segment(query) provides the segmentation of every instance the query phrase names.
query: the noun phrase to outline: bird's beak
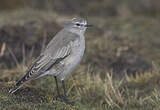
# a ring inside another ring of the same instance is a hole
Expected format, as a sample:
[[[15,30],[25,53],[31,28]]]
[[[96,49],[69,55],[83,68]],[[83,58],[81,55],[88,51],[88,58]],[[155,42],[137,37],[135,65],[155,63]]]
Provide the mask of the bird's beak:
[[[90,24],[86,24],[85,27],[92,27],[94,26]]]

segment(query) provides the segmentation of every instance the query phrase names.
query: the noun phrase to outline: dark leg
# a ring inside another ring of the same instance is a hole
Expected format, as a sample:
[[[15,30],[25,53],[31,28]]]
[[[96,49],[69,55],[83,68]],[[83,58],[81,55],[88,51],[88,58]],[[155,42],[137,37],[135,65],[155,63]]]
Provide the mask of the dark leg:
[[[64,93],[64,97],[66,100],[66,92],[64,80],[62,80],[62,85]]]
[[[65,103],[70,104],[75,104],[72,102],[68,102],[66,94],[66,90],[64,80],[62,80],[62,85],[64,93],[64,96],[61,98],[63,99]]]
[[[71,102],[68,102],[67,98],[66,97],[66,92],[64,80],[62,80],[62,85],[64,93],[64,95],[60,95],[59,89],[58,85],[57,78],[58,77],[54,76],[56,84],[57,94],[59,96],[54,97],[57,99],[58,97],[64,101],[65,103],[70,104],[75,104]]]
[[[58,77],[54,76],[56,84],[56,86],[58,97],[60,97],[59,87],[58,86],[57,78]]]

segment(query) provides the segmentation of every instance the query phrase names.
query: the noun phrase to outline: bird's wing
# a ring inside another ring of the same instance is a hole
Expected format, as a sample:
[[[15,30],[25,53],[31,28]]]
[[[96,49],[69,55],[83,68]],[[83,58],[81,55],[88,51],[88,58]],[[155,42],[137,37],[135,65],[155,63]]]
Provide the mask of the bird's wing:
[[[19,81],[18,81],[17,85],[21,85],[24,82],[33,78],[35,78],[42,74],[49,69],[55,64],[67,57],[71,52],[71,46],[74,46],[72,45],[75,40],[79,39],[79,37],[78,35],[65,30],[65,29],[61,31],[50,41],[50,42],[47,46],[46,48],[37,59],[33,65],[31,67],[24,77]]]
[[[54,56],[50,56],[52,55],[48,53],[49,54],[41,54],[34,63],[26,74],[22,79],[18,81],[16,85],[17,85],[17,86],[22,84],[24,82],[33,78],[35,78],[42,74],[50,68],[56,63],[57,63],[68,56],[70,54],[71,50],[70,44],[69,44],[65,46],[64,46],[61,48],[57,49],[57,52],[55,52]]]

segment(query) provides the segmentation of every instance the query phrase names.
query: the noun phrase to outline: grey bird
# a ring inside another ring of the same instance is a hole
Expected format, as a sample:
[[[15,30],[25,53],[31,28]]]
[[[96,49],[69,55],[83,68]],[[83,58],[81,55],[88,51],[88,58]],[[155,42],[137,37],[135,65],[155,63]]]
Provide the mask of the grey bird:
[[[35,61],[28,71],[16,84],[14,88],[9,91],[10,93],[14,93],[15,92],[26,82],[32,80],[37,79],[44,76],[49,75],[50,75],[54,76],[56,83],[58,97],[59,97],[64,100],[62,101],[68,102],[66,96],[66,92],[64,80],[77,66],[80,62],[84,54],[85,48],[85,41],[84,34],[86,30],[86,28],[92,26],[88,24],[87,25],[87,21],[81,18],[75,18],[71,20],[67,22],[67,23],[62,30],[57,33],[49,43],[44,50],[40,55]],[[64,93],[64,95],[62,96],[60,95],[57,81],[57,77],[61,80]]]

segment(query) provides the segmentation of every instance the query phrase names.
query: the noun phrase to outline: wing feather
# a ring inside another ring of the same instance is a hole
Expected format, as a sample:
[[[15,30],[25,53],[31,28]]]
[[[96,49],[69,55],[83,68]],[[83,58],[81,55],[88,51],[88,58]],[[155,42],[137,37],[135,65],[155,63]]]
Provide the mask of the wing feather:
[[[37,77],[42,74],[49,69],[55,64],[62,60],[68,56],[70,55],[71,51],[72,43],[78,39],[80,38],[80,36],[71,32],[70,32],[67,30],[64,29],[62,30],[58,33],[57,34],[50,42],[46,47],[46,48],[40,55],[35,62],[31,67],[24,77],[19,81],[18,81],[17,85],[21,85],[24,82],[33,78],[33,79]],[[66,38],[67,36],[67,40]]]
[[[70,50],[70,46],[68,45],[66,46],[65,46],[61,48],[58,49],[54,57],[52,57],[49,55],[41,55],[35,62],[31,67],[27,73],[19,82],[19,84],[31,79],[37,77],[43,73],[43,72],[47,71],[47,69],[58,61],[62,60],[63,59],[69,55],[71,51]]]
[[[44,50],[37,59],[34,63],[30,68],[28,72],[18,81],[15,87],[16,88],[11,89],[10,92],[13,93],[19,89],[22,84],[26,81],[37,78],[38,77],[48,70],[57,63],[62,60],[69,56],[71,53],[71,48],[74,40],[80,39],[80,36],[75,33],[73,33],[64,28],[59,32],[56,35],[50,42],[46,47]],[[67,40],[66,38],[67,36]]]

